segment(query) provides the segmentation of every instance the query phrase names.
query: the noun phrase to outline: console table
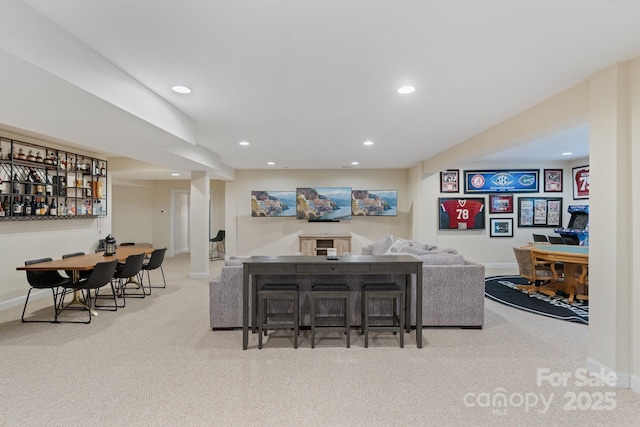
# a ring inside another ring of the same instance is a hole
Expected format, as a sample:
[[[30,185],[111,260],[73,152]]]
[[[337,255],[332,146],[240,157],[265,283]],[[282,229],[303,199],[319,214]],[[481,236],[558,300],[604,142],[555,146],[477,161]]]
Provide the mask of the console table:
[[[247,349],[248,343],[249,321],[249,298],[252,298],[252,304],[251,323],[253,332],[256,333],[256,276],[263,275],[310,275],[319,274],[323,275],[380,274],[402,274],[406,276],[405,284],[409,295],[411,287],[411,276],[416,275],[416,296],[415,300],[416,334],[416,343],[418,348],[422,348],[422,260],[406,255],[393,256],[345,255],[336,260],[328,260],[323,256],[254,256],[244,261],[243,266],[243,350]],[[406,315],[408,320],[406,324],[408,333],[411,326],[410,317],[411,307],[407,304]]]
[[[299,235],[299,248],[303,256],[327,255],[327,248],[336,248],[338,256],[351,252],[351,234],[308,234],[306,235]]]

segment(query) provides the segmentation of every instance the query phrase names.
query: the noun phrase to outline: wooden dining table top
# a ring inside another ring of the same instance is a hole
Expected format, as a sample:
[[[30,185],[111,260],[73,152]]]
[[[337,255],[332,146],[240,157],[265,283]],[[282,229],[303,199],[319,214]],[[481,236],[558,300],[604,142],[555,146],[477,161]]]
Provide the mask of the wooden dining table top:
[[[116,255],[105,256],[104,252],[100,252],[50,261],[24,266],[17,267],[17,270],[38,270],[42,271],[49,270],[92,270],[97,263],[117,260],[122,263],[131,255],[141,254],[139,253],[151,254],[154,249],[152,245],[147,243],[143,243],[129,246],[121,246],[116,249]]]

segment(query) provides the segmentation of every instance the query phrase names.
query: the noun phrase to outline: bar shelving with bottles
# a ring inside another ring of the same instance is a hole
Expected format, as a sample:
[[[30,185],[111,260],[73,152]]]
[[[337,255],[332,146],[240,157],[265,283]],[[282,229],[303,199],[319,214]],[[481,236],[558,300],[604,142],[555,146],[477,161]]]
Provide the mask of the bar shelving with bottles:
[[[25,220],[91,218],[106,216],[107,210],[107,161],[91,156],[0,136],[0,220]]]

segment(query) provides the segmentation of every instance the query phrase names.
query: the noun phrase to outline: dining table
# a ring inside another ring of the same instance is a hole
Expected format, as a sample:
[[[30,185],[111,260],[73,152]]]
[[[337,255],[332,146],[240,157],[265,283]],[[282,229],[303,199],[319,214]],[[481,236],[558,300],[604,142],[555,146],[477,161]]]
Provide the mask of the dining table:
[[[567,245],[546,245],[534,245],[531,250],[532,259],[535,259],[552,263],[562,263],[564,267],[563,281],[556,280],[545,288],[556,288],[565,292],[568,296],[568,302],[572,304],[577,295],[580,299],[589,299],[585,292],[581,295],[577,294],[581,288],[588,284],[589,246]]]
[[[72,272],[72,280],[74,283],[79,280],[81,271],[88,271],[93,270],[98,263],[116,260],[119,262],[125,262],[130,255],[136,255],[142,253],[148,255],[152,253],[154,249],[152,244],[148,243],[140,243],[140,244],[121,246],[117,247],[114,255],[108,255],[104,252],[99,252],[48,261],[35,264],[19,266],[15,270],[45,271],[60,270]],[[87,306],[86,302],[83,300],[80,292],[76,291],[72,300],[61,309],[64,309],[77,304]],[[97,313],[89,307],[93,315],[97,315]]]

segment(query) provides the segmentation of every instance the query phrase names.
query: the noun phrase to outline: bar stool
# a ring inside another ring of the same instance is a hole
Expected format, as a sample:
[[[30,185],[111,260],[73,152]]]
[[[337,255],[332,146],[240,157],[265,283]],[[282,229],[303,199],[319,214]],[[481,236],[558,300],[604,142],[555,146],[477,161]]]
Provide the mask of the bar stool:
[[[266,335],[268,329],[294,329],[294,348],[298,348],[299,320],[299,284],[295,283],[266,283],[258,291],[257,295],[258,299],[258,321],[259,349],[262,349],[262,344],[263,330]],[[269,300],[287,300],[292,302],[293,307],[292,312],[268,312]],[[269,318],[275,319],[275,322],[268,322]]]
[[[312,289],[310,294],[311,312],[311,347],[314,348],[315,340],[315,334],[317,328],[325,331],[336,331],[346,333],[346,338],[347,348],[350,348],[350,323],[349,319],[350,313],[350,291],[347,283],[317,283],[312,285]],[[316,315],[316,299],[339,299],[344,300],[344,316],[326,315]],[[340,318],[344,321],[342,325],[338,325],[316,326],[316,321],[320,319],[333,319]]]
[[[368,337],[369,331],[388,331],[400,334],[400,347],[404,349],[404,331],[405,293],[403,288],[395,283],[362,283],[361,311],[362,319],[362,332],[365,337],[365,348],[368,348]],[[391,316],[371,316],[369,313],[369,305],[371,299],[390,299],[393,307]],[[370,320],[390,320],[392,325],[370,325]],[[399,314],[396,308],[399,301]]]

